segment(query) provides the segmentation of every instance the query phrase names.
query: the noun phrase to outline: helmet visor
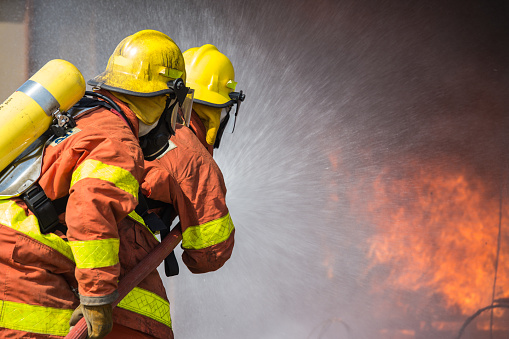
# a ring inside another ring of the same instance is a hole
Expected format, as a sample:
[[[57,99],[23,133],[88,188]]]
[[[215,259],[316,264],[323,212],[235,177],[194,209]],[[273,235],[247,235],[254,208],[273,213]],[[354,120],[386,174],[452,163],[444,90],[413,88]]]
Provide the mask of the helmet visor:
[[[226,107],[221,110],[221,124],[225,124],[224,131],[228,133],[233,133],[235,125],[236,115],[230,117],[230,113],[232,109],[233,105]]]
[[[172,132],[173,134],[176,129],[176,125],[178,120],[179,113],[178,115],[179,110],[179,106],[176,99],[169,99],[168,107],[170,108],[173,105],[170,118],[170,124]]]
[[[191,116],[193,102],[194,96],[194,91],[193,89],[189,89],[185,99],[182,105],[182,106],[177,108],[177,123],[189,127]]]

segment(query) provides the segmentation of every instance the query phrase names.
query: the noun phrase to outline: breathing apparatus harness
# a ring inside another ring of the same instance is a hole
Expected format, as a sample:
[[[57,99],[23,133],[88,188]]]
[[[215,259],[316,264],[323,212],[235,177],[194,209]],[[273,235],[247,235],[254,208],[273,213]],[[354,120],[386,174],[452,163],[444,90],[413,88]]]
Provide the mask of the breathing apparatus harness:
[[[65,212],[69,195],[52,201],[47,196],[39,184],[35,182],[21,197],[27,205],[28,209],[37,217],[41,233],[46,234],[58,230],[65,234],[67,228],[59,222],[58,217],[61,213]],[[40,138],[44,140],[51,138],[51,134],[60,137],[64,136],[68,130],[76,126],[76,119],[89,108],[100,106],[104,107],[110,110],[114,110],[119,113],[132,130],[135,129],[127,118],[125,114],[115,102],[106,96],[96,92],[86,91],[84,97],[67,112],[59,112],[59,116],[55,118],[54,122],[46,133]],[[72,115],[72,111],[78,112]],[[24,156],[23,152],[20,157]]]
[[[172,126],[172,113],[177,103],[182,107],[189,88],[185,87],[183,80],[179,78],[168,83],[169,88],[174,89],[166,101],[166,106],[156,127],[146,135],[140,138],[140,144],[145,160],[151,161],[165,153],[169,146],[168,140],[175,132]],[[59,230],[65,234],[68,229],[58,221],[58,216],[65,211],[69,195],[52,201],[47,196],[39,184],[35,183],[21,196],[29,208],[38,219],[40,230],[44,234]],[[59,137],[64,136],[68,130],[76,126],[76,119],[90,108],[101,106],[120,114],[134,134],[134,127],[120,107],[112,100],[106,96],[96,92],[86,91],[84,97],[72,108],[78,110],[77,114],[64,112],[55,118],[55,122],[48,131]],[[148,227],[154,233],[159,231],[163,239],[170,231],[171,221],[175,218],[176,214],[172,205],[146,198],[140,190],[138,196],[138,205],[134,211],[141,216]],[[165,272],[167,276],[177,275],[179,271],[178,263],[173,251],[165,260]],[[154,208],[162,208],[162,219],[154,213],[148,211]],[[47,133],[44,137],[48,138]]]

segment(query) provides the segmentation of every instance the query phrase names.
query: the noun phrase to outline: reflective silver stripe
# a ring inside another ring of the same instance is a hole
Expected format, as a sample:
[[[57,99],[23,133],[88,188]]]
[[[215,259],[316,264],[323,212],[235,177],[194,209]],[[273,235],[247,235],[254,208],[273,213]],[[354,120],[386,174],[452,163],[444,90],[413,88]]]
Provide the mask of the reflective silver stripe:
[[[40,84],[31,80],[29,80],[19,87],[17,91],[24,93],[34,100],[44,111],[50,117],[55,111],[59,109],[60,105],[53,95],[45,88]]]

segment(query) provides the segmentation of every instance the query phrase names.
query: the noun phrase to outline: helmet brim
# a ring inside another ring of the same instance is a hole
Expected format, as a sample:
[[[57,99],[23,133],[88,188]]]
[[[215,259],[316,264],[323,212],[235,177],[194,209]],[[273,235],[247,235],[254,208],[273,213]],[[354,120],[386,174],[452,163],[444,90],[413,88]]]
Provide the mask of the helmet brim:
[[[222,108],[227,107],[235,103],[236,102],[229,97],[226,97],[218,93],[211,91],[204,86],[194,83],[188,82],[187,84],[190,88],[194,89],[194,98],[193,102],[209,106],[218,108]]]
[[[118,83],[113,80],[105,72],[88,81],[87,84],[93,87],[117,92],[124,94],[136,96],[147,97],[152,97],[171,93],[174,91],[168,87],[165,88],[161,86],[151,86],[147,81],[134,79],[129,79],[129,86],[125,86],[125,83]],[[128,90],[123,87],[136,88],[140,88],[140,91]]]

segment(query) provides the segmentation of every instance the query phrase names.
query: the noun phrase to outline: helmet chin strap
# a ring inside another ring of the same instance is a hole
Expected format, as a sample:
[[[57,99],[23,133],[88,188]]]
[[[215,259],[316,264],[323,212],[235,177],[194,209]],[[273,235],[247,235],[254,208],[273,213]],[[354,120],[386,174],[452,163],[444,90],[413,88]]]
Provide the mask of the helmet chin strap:
[[[230,117],[230,114],[228,110],[224,118],[221,119],[221,122],[217,132],[215,141],[214,145],[214,149],[215,149],[219,148],[222,137],[226,127],[229,121]]]

